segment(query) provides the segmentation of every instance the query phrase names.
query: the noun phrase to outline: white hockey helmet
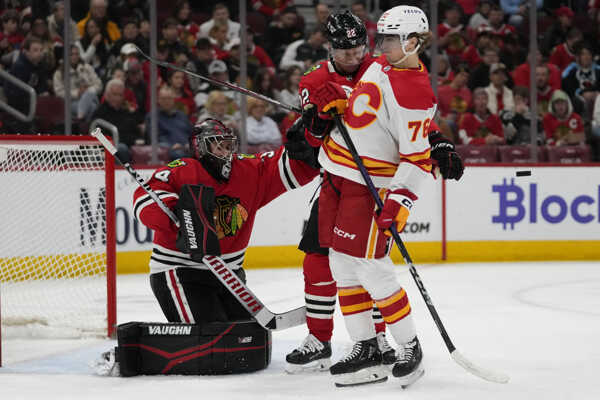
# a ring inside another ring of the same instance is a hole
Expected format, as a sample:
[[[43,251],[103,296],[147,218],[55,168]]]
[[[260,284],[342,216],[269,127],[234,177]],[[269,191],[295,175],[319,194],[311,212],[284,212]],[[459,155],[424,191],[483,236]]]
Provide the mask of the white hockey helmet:
[[[405,49],[406,42],[412,34],[417,34],[424,33],[429,31],[429,25],[427,17],[423,11],[419,7],[401,5],[391,8],[382,14],[377,23],[377,33],[379,38],[389,35],[398,35],[402,44],[403,51],[407,53]],[[421,45],[419,43],[408,55],[416,53]]]

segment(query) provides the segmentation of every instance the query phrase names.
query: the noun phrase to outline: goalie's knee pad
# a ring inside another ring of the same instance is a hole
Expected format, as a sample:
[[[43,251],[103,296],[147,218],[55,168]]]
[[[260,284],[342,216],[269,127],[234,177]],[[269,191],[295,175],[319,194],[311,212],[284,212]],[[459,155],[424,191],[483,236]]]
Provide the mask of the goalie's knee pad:
[[[198,325],[178,323],[157,323],[131,322],[119,325],[117,329],[118,345],[116,349],[116,358],[119,365],[121,376],[177,374],[188,375],[212,375],[246,373],[263,369],[269,365],[271,357],[271,332],[252,320],[231,322],[215,322]]]

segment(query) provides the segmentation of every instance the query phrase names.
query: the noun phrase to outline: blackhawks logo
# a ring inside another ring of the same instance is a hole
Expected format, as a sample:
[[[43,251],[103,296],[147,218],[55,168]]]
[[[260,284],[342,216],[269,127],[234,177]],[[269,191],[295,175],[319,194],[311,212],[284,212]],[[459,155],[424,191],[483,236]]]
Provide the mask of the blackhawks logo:
[[[216,199],[215,216],[217,235],[219,239],[220,239],[226,236],[233,236],[237,234],[248,217],[248,212],[240,203],[239,199],[226,196],[218,196]]]

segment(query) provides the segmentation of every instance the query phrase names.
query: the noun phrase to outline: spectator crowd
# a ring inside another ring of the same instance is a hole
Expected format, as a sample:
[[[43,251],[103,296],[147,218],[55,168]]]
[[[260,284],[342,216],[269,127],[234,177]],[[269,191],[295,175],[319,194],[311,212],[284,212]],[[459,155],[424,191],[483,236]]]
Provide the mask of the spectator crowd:
[[[600,161],[600,26],[600,0],[568,2],[569,7],[559,0],[537,0],[538,53],[529,54],[529,0],[443,0],[439,2],[437,73],[438,106],[437,121],[444,135],[463,145],[476,146],[520,145],[531,143],[530,124],[533,118],[538,126],[535,142],[548,146],[591,146],[594,161]],[[148,1],[138,0],[95,0],[71,2],[71,16],[65,16],[63,1],[0,0],[0,67],[36,90],[39,106],[63,101],[65,93],[64,61],[69,63],[70,96],[74,132],[86,133],[92,121],[100,118],[118,127],[121,156],[129,160],[132,146],[150,144],[150,64],[136,49],[149,53],[150,29]],[[238,84],[286,104],[299,107],[298,82],[305,71],[329,57],[325,25],[334,3],[312,2],[311,18],[305,18],[291,0],[248,0],[246,47],[241,48],[238,2],[176,0],[172,2],[158,1],[158,31],[157,58],[214,79]],[[246,135],[249,151],[260,151],[278,146],[285,140],[285,130],[299,116],[260,100],[248,98],[246,132],[241,132],[240,94],[173,69],[157,68],[159,142],[170,159],[186,155],[187,140],[195,123],[209,117],[220,119],[239,135]],[[61,133],[65,126],[43,124],[40,117],[27,124],[4,112],[0,113],[0,133],[31,133],[46,129],[45,133]],[[0,78],[0,99],[26,115],[30,99],[20,87]],[[379,11],[369,15],[365,0],[338,2],[364,20],[372,51]],[[428,11],[429,1],[380,1],[381,10],[401,4],[413,4]],[[530,64],[535,59],[534,84],[537,89],[537,108],[530,107]],[[240,83],[240,62],[243,51],[246,55],[248,80]],[[63,60],[65,25],[70,30],[69,60]],[[432,53],[423,53],[422,61],[430,68]]]

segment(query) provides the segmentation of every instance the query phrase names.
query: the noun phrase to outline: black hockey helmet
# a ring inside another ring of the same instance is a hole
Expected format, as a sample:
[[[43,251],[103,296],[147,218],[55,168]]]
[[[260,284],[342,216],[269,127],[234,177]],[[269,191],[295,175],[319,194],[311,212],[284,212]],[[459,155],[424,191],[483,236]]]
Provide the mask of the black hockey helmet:
[[[237,138],[233,132],[220,121],[216,119],[209,118],[195,125],[189,140],[190,151],[193,157],[199,160],[211,175],[218,180],[227,180],[230,174],[232,161],[234,153],[237,152]]]
[[[367,41],[367,30],[361,19],[349,11],[346,11],[342,13],[333,13],[327,18],[326,28],[328,39],[333,49],[347,49],[357,47],[361,45],[366,45]]]

